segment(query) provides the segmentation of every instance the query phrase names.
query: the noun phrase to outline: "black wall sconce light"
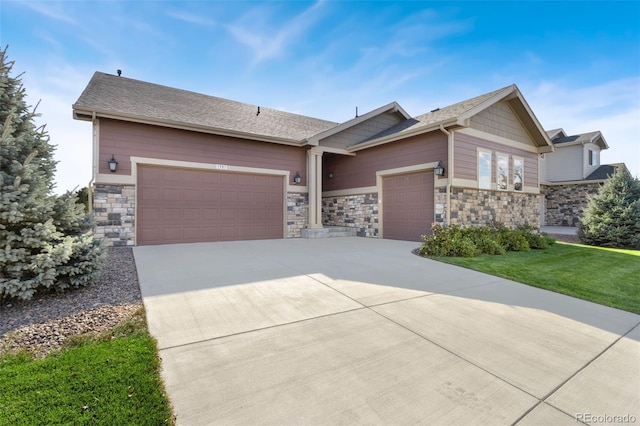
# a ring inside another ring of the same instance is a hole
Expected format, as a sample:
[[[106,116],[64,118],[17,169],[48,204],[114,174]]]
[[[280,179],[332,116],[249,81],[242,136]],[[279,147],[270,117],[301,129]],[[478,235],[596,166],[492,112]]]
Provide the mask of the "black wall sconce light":
[[[118,163],[115,159],[113,154],[112,153],[112,158],[108,161],[109,169],[112,172],[116,172]]]
[[[434,168],[434,174],[437,176],[443,176],[445,170],[440,160]]]
[[[300,172],[296,172],[296,174],[293,179],[294,184],[297,185],[301,183],[302,179],[299,173]]]
[[[333,172],[329,172],[328,174],[328,178],[331,179],[334,177],[334,173]]]

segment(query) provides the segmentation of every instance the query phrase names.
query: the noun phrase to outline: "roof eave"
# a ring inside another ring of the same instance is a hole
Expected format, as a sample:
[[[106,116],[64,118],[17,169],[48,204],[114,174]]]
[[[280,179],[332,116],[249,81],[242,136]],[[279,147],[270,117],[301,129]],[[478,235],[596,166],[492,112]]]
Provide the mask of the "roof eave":
[[[307,139],[309,145],[318,146],[320,140],[329,137],[363,122],[378,115],[389,112],[398,113],[403,116],[405,120],[410,119],[411,118],[398,103],[394,101],[394,102],[388,104],[342,123],[332,128],[319,133]]]
[[[446,120],[405,132],[401,132],[394,134],[371,140],[367,142],[357,144],[346,148],[347,152],[355,152],[361,150],[392,142],[421,134],[426,133],[440,129],[441,125],[446,128],[456,127],[460,127],[462,126],[457,118]]]
[[[197,132],[252,140],[294,146],[303,146],[307,144],[307,139],[298,140],[238,131],[207,126],[203,126],[168,120],[156,120],[145,117],[126,114],[118,114],[97,110],[77,108],[75,104],[73,106],[73,113],[74,119],[86,121],[91,121],[95,118],[104,118],[153,125]]]

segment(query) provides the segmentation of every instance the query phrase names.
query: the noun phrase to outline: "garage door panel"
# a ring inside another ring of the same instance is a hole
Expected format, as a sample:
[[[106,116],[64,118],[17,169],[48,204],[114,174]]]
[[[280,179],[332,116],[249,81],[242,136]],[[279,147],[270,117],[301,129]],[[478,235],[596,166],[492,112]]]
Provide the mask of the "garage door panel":
[[[241,174],[209,170],[186,169],[140,165],[138,169],[138,187],[137,236],[139,245],[265,238],[283,238],[284,187],[283,176],[276,176]]]
[[[382,177],[383,195],[383,234],[384,238],[416,241],[420,241],[421,235],[430,233],[430,227],[434,217],[434,184],[432,171],[423,171],[399,175]]]

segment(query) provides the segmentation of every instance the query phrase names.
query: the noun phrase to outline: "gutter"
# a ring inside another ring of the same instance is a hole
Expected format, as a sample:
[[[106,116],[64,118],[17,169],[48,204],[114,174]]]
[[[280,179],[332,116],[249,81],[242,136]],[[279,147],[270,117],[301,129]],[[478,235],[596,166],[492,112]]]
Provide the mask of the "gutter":
[[[95,181],[97,173],[97,163],[96,159],[97,155],[97,132],[95,124],[96,120],[96,114],[94,111],[92,114],[92,175],[91,179],[88,184],[87,190],[88,200],[88,213],[92,214],[93,208],[93,194],[92,187]]]
[[[74,109],[73,114],[74,119],[79,120],[89,121],[89,113],[94,121],[97,115],[104,118],[151,125],[185,130],[231,137],[273,143],[300,147],[306,145],[306,140],[297,140],[279,137],[225,129],[194,124],[178,122],[171,120],[158,120],[130,114],[124,114],[112,113],[101,111],[87,111],[79,109]]]
[[[449,132],[445,128],[441,122],[439,129],[448,137],[448,173],[446,189],[446,213],[445,224],[450,226],[451,208],[451,192],[453,180],[454,172],[453,152],[454,146],[454,139],[453,135],[454,131]]]

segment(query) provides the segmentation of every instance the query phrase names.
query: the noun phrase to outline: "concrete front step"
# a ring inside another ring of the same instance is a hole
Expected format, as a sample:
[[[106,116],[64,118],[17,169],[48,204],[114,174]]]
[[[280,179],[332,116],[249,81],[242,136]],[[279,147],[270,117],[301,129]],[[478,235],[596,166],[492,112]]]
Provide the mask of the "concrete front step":
[[[301,230],[301,237],[306,239],[327,238],[352,237],[357,236],[357,232],[355,228],[348,227],[330,226],[326,226],[322,228],[306,228]]]

